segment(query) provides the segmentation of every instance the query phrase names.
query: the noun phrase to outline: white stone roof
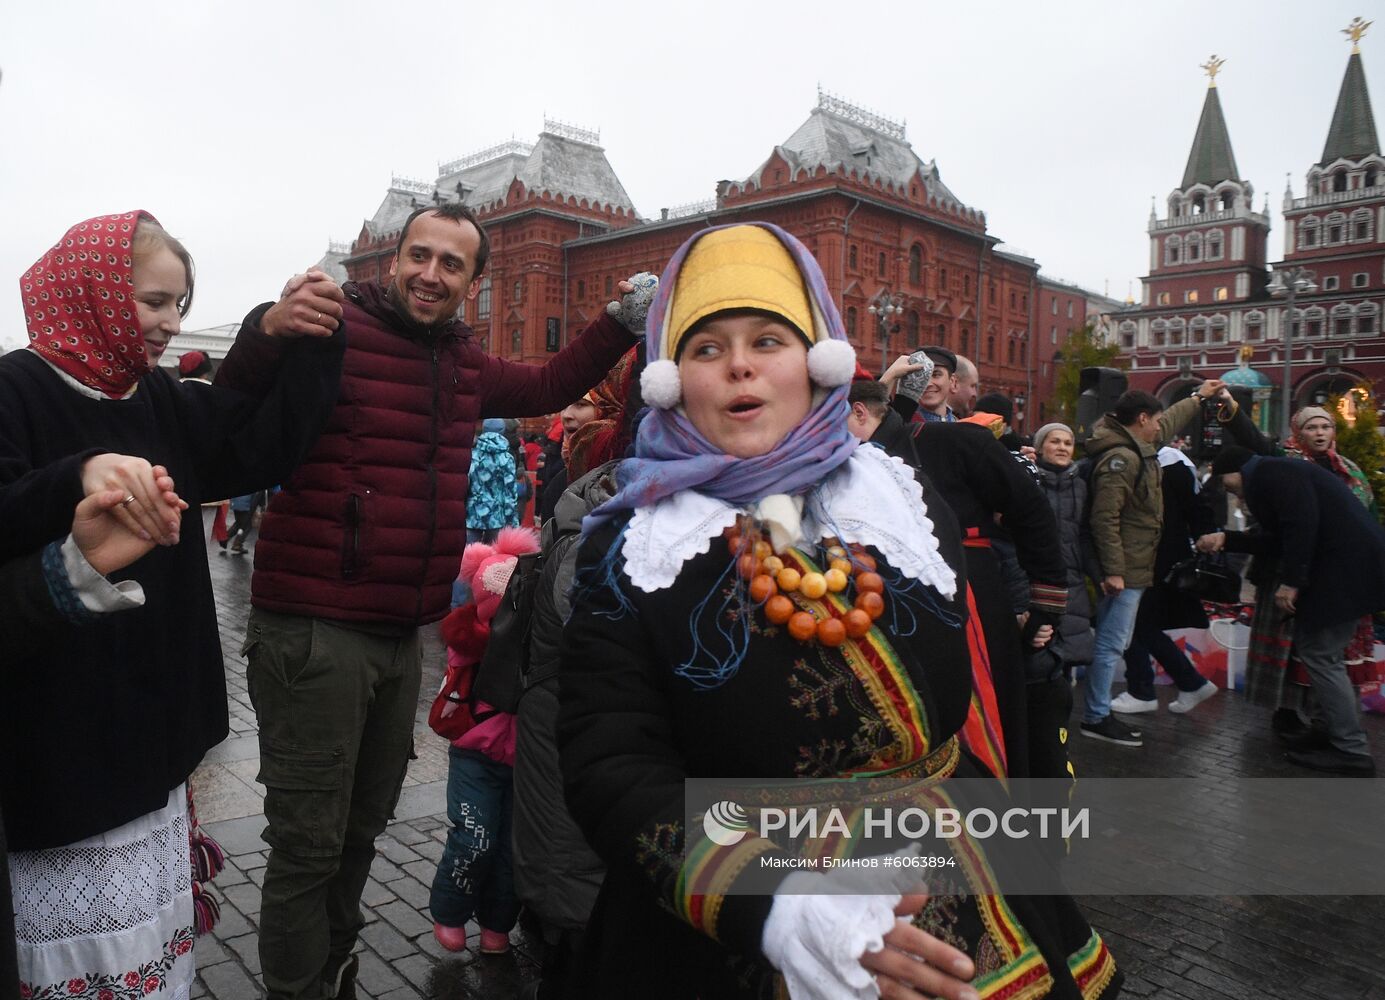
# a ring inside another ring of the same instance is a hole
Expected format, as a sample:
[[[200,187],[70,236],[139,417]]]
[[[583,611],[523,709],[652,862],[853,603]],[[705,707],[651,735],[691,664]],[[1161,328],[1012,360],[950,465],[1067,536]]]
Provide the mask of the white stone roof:
[[[529,191],[575,198],[596,207],[622,208],[635,215],[634,206],[598,142],[598,134],[546,119],[545,128],[535,144],[511,140],[440,165],[437,180],[429,182],[395,176],[376,214],[365,223],[368,231],[375,239],[399,231],[409,215],[417,208],[431,203],[456,201],[459,197],[478,212],[501,202],[516,179]]]
[[[457,196],[457,185],[461,184],[467,193],[465,201],[473,207],[495,202],[503,199],[512,182],[525,168],[530,153],[503,152],[493,158],[484,160],[456,171],[440,174],[436,187],[451,200]]]
[[[925,162],[916,154],[906,138],[904,125],[866,111],[820,90],[818,103],[804,123],[776,149],[790,166],[811,171],[822,165],[830,172],[839,167],[868,180],[882,179],[905,190],[916,177],[922,180],[929,195],[941,203],[966,207],[942,181],[935,161]],[[745,182],[760,185],[765,164],[762,164]]]
[[[407,190],[400,178],[394,178],[384,199],[372,218],[366,221],[366,228],[372,237],[378,238],[399,231],[407,218],[417,207],[432,201],[431,194],[423,194],[415,190]]]

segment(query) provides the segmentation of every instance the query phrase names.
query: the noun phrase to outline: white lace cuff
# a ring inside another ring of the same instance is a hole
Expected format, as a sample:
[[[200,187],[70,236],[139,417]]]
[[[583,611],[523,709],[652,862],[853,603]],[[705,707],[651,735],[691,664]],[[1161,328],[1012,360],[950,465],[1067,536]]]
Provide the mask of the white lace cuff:
[[[805,895],[826,882],[824,875],[798,871],[784,880],[776,894],[762,933],[762,948],[768,960],[783,974],[790,995],[796,1000],[868,1000],[880,996],[874,975],[861,964],[862,955],[883,949],[883,938],[897,922],[893,910],[901,898],[899,894],[869,895]]]
[[[60,548],[65,570],[72,588],[88,611],[99,614],[141,607],[145,604],[145,596],[141,585],[135,581],[111,582],[88,563],[70,533]]]

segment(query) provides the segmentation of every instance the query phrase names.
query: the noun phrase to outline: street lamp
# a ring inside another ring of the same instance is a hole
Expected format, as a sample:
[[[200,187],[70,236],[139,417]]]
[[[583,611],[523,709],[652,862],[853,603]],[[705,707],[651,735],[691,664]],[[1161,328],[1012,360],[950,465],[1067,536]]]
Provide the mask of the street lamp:
[[[1282,395],[1282,409],[1280,425],[1280,446],[1287,445],[1291,431],[1292,389],[1292,352],[1294,300],[1297,294],[1317,292],[1318,287],[1314,281],[1314,272],[1300,266],[1277,269],[1266,290],[1275,298],[1286,298],[1286,317],[1283,329],[1284,357]]]
[[[882,377],[890,362],[888,346],[891,328],[896,322],[899,315],[904,312],[906,297],[903,293],[891,293],[882,287],[868,303],[868,310],[878,321],[882,344]]]

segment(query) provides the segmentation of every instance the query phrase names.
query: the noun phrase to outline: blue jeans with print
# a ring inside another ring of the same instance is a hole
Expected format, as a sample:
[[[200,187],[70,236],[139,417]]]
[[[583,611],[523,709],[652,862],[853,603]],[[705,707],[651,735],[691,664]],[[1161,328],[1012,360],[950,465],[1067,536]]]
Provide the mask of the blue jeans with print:
[[[521,908],[514,887],[511,838],[513,767],[495,762],[479,752],[450,747],[446,810],[452,826],[431,888],[430,907],[435,922],[451,927],[461,927],[474,917],[483,929],[508,933],[515,925]]]
[[[1137,615],[1144,588],[1127,588],[1116,594],[1103,597],[1098,606],[1093,661],[1087,672],[1084,712],[1081,720],[1085,723],[1098,723],[1110,714],[1111,686],[1117,664],[1122,662],[1123,656],[1133,637]]]

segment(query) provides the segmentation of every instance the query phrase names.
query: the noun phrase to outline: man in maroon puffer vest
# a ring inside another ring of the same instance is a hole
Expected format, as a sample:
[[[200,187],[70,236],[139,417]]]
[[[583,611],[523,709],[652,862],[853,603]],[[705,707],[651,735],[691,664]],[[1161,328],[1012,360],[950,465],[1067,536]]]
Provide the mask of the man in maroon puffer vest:
[[[266,512],[256,552],[251,614],[245,646],[249,692],[258,716],[269,857],[262,893],[260,948],[266,990],[271,999],[353,996],[354,945],[363,923],[359,903],[380,835],[392,814],[405,776],[422,673],[418,627],[445,616],[465,539],[467,482],[475,424],[485,417],[524,417],[558,411],[596,385],[634,341],[631,331],[605,312],[579,338],[540,368],[490,357],[456,315],[464,301],[477,296],[488,253],[487,235],[468,207],[449,204],[418,210],[405,224],[387,282],[347,282],[342,305],[325,297],[317,306],[261,305],[244,322],[267,333],[287,323],[346,325],[347,345],[338,404],[316,445]],[[216,382],[251,389],[265,374],[227,363]],[[299,281],[330,281],[315,271]]]

